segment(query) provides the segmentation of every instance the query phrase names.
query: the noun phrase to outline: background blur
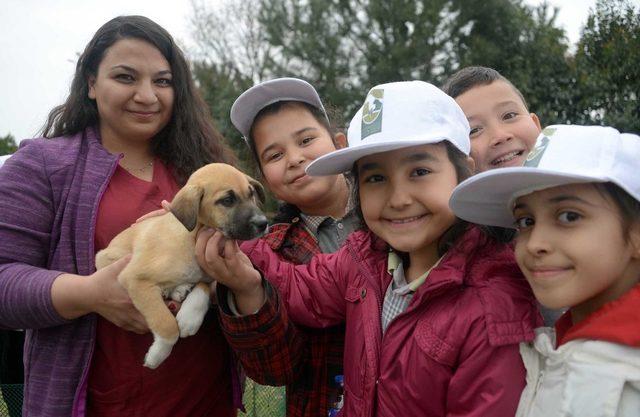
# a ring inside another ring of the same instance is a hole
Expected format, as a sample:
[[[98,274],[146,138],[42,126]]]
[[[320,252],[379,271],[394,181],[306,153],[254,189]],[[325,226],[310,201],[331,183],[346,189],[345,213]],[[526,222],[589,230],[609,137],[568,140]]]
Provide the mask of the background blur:
[[[247,157],[244,145],[228,120],[230,104],[242,91],[257,82],[280,76],[294,76],[306,79],[315,85],[324,101],[336,107],[343,127],[372,85],[393,80],[420,79],[439,85],[456,70],[467,65],[482,65],[496,68],[522,91],[532,111],[539,115],[543,125],[558,123],[604,123],[629,132],[640,133],[640,0],[571,0],[547,2],[532,0],[305,0],[177,0],[167,7],[151,0],[101,2],[73,0],[6,0],[0,15],[0,45],[7,60],[0,67],[0,155],[10,153],[18,140],[36,135],[51,108],[64,100],[77,56],[99,26],[117,14],[145,14],[167,28],[190,57],[200,87],[223,134],[242,159]],[[64,86],[61,92],[50,80],[52,76]],[[52,45],[42,52],[40,44]],[[31,60],[23,61],[25,53]]]

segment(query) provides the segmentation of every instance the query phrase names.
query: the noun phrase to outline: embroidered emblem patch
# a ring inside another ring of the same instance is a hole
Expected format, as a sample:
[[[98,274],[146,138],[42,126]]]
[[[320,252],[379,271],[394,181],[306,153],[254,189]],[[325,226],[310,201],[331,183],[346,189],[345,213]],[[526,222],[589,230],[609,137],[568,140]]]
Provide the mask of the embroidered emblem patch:
[[[372,89],[369,93],[363,106],[362,111],[361,140],[373,134],[381,131],[382,125],[383,103],[384,93],[384,89]]]
[[[550,140],[548,136],[552,136],[556,130],[555,128],[547,128],[542,131],[542,134],[536,144],[534,148],[528,155],[524,164],[525,167],[538,167],[538,166],[543,155],[546,150]]]

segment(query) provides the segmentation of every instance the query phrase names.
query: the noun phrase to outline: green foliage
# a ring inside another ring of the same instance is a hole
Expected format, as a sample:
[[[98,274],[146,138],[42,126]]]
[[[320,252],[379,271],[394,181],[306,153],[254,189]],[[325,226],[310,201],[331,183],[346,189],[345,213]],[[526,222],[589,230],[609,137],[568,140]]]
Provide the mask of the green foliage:
[[[640,13],[626,0],[599,1],[595,11],[589,17],[583,30],[575,58],[577,77],[580,93],[576,122],[595,123],[614,126],[623,131],[640,133],[640,106],[638,102],[640,94],[640,23]]]
[[[0,155],[5,155],[14,153],[18,148],[15,139],[14,135],[10,134],[0,137]]]
[[[197,71],[197,76],[219,123],[227,137],[236,137],[228,122],[228,110],[235,96],[253,83],[276,77],[293,76],[308,80],[317,88],[324,101],[337,107],[348,122],[369,88],[378,83],[418,78],[438,85],[459,68],[470,65],[481,65],[495,68],[513,82],[523,93],[531,110],[539,115],[543,124],[564,123],[606,123],[625,131],[640,131],[638,97],[640,90],[640,16],[628,0],[598,1],[585,26],[575,54],[571,52],[564,31],[556,24],[557,10],[544,3],[536,7],[525,5],[522,0],[487,0],[483,1],[449,0],[265,0],[254,2],[226,0],[218,13],[196,13],[194,26],[201,34],[199,43],[210,56],[205,67],[214,72]]]
[[[420,79],[438,84],[457,69],[469,65],[483,65],[498,69],[519,87],[543,120],[558,122],[567,120],[564,110],[571,105],[573,98],[569,86],[573,80],[570,63],[565,58],[568,46],[563,31],[555,25],[556,12],[545,5],[535,8],[526,7],[518,0],[488,0],[471,8],[468,1],[456,0],[421,1],[417,0],[334,0],[328,1],[262,0],[260,18],[270,45],[277,47],[279,59],[273,62],[273,73],[280,76],[285,74],[309,79],[318,89],[321,95],[343,110],[346,121],[358,107],[368,88],[379,83],[399,80]]]
[[[532,110],[537,113],[543,123],[562,123],[568,120],[565,109],[570,107],[573,99],[571,85],[573,80],[571,63],[566,59],[568,46],[562,29],[558,28],[555,23],[557,12],[544,4],[537,8],[524,7],[518,2],[503,0],[490,0],[485,7],[471,8],[466,6],[468,2],[460,2],[459,9],[460,17],[457,25],[472,25],[465,35],[463,29],[458,29],[454,48],[455,52],[454,61],[458,61],[459,68],[471,65],[479,65],[494,68],[510,80],[523,94]]]

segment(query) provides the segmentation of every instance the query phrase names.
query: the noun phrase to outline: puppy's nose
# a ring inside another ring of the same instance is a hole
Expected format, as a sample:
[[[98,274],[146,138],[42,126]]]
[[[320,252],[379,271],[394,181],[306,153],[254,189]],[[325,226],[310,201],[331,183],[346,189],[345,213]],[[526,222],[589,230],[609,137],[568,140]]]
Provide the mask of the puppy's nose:
[[[255,215],[251,217],[250,223],[256,230],[261,232],[265,230],[268,226],[268,222],[267,218],[263,215]]]

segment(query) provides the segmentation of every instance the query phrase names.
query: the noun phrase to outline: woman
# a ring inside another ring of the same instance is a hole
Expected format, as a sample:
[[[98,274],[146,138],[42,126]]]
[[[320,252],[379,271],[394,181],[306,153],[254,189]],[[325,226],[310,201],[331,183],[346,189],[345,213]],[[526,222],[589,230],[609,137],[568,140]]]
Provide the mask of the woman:
[[[142,367],[144,354],[152,341],[145,322],[116,278],[127,259],[94,273],[94,254],[145,212],[159,207],[161,199],[171,199],[192,171],[209,162],[229,162],[233,161],[208,116],[206,106],[196,91],[185,58],[168,33],[154,22],[141,16],[120,16],[108,22],[98,30],[79,59],[67,102],[53,109],[43,130],[43,139],[26,140],[0,172],[0,250],[0,327],[28,329],[25,344],[25,412],[30,416],[184,415],[235,415],[233,374],[229,352],[214,318],[210,318],[197,335],[179,341],[169,359],[154,371]]]

